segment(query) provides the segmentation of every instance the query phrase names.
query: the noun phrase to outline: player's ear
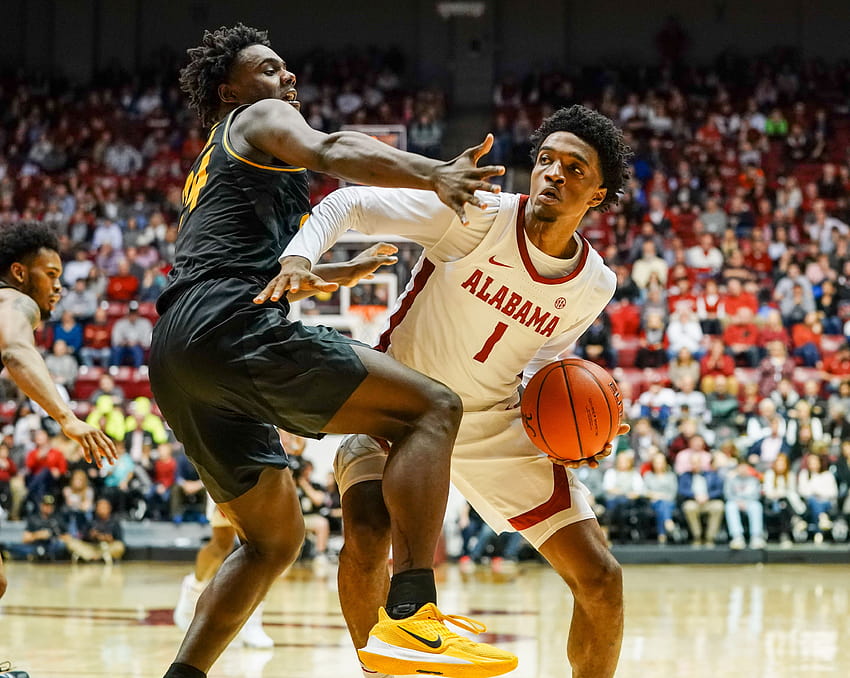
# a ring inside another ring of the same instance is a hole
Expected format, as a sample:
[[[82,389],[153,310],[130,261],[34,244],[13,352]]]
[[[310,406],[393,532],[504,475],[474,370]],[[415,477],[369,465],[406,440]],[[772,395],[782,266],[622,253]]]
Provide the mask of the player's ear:
[[[27,275],[27,271],[25,266],[19,262],[13,262],[10,267],[10,272],[13,279],[19,283],[24,283],[26,279]]]
[[[602,203],[605,198],[607,194],[607,188],[601,187],[594,193],[592,198],[588,203],[590,207],[595,207]]]
[[[225,82],[218,86],[218,94],[221,101],[225,103],[237,103],[238,99],[235,91],[233,87]]]

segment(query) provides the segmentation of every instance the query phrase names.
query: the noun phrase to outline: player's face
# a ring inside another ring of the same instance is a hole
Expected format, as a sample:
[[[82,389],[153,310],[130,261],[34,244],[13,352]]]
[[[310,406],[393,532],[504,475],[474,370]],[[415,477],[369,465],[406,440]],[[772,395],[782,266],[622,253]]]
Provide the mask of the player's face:
[[[600,204],[606,195],[607,189],[601,187],[602,175],[597,152],[593,147],[572,133],[561,131],[550,134],[542,143],[537,155],[531,177],[530,196],[534,216],[541,221],[555,221],[561,218],[572,217],[580,218],[589,208]]]
[[[41,312],[42,320],[47,320],[61,297],[61,284],[62,264],[58,253],[52,250],[42,249],[31,260],[28,266],[24,265],[21,267],[22,281],[22,291],[35,301]]]
[[[229,80],[229,84],[239,104],[250,104],[267,98],[282,99],[300,110],[300,102],[296,101],[297,92],[295,88],[296,76],[287,70],[285,62],[271,48],[261,45],[251,45],[240,52],[233,67]]]

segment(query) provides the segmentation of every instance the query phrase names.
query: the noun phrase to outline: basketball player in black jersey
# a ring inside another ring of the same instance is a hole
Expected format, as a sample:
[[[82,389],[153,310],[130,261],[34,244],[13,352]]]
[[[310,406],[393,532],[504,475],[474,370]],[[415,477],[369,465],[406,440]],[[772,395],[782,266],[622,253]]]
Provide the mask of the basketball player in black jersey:
[[[432,566],[448,493],[450,455],[462,412],[458,397],[446,387],[324,327],[307,327],[287,319],[291,299],[275,297],[270,304],[252,302],[279,269],[277,257],[310,211],[306,169],[322,171],[355,182],[433,190],[461,216],[466,202],[476,205],[475,190],[498,190],[485,178],[503,172],[503,167],[476,167],[477,160],[490,149],[492,138],[446,163],[402,152],[356,132],[324,134],[309,128],[297,109],[295,77],[269,45],[265,32],[240,25],[205,33],[202,45],[188,51],[190,62],[181,73],[181,84],[211,135],[186,180],[175,264],[157,307],[162,317],[155,327],[150,364],[151,383],[160,407],[214,499],[236,530],[242,544],[228,557],[198,601],[195,616],[167,678],[202,678],[266,593],[272,582],[297,557],[305,531],[287,459],[274,427],[312,438],[325,433],[365,432],[390,441],[392,448],[384,479],[384,495],[391,518],[395,568],[386,607],[392,617],[403,620],[437,599]],[[471,678],[502,674],[517,665],[514,655],[469,641],[469,660],[460,668]],[[425,629],[409,619],[404,630],[427,639],[420,652],[441,651],[432,629],[443,628],[441,613]],[[334,290],[345,277],[344,271],[327,283],[317,278],[316,290]],[[388,652],[396,646],[387,638]]]
[[[115,445],[103,432],[78,419],[61,397],[35,344],[33,332],[41,322],[47,319],[60,298],[62,265],[58,252],[59,244],[56,235],[46,226],[35,221],[0,225],[0,369],[5,368],[13,382],[29,397],[40,405],[61,427],[64,434],[79,444],[87,460],[101,466],[103,457],[112,462],[116,457]],[[2,561],[0,557],[0,599],[5,592],[7,585]]]

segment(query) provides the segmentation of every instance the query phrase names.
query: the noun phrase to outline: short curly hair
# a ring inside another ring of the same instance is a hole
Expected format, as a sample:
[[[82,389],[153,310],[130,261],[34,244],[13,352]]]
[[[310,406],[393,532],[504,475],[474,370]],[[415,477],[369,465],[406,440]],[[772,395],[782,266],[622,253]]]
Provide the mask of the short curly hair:
[[[222,27],[214,31],[205,31],[201,45],[187,50],[189,62],[180,72],[179,80],[181,89],[189,95],[190,107],[197,112],[202,124],[206,127],[210,127],[218,121],[217,115],[221,104],[217,89],[226,79],[239,52],[245,48],[257,44],[270,47],[267,32],[239,23],[232,27]]]
[[[60,247],[57,235],[49,226],[41,222],[31,221],[12,222],[0,224],[0,275],[5,276],[9,271],[12,264],[16,262],[21,262],[28,257],[35,255],[42,249],[52,250],[58,252]]]
[[[594,209],[605,212],[612,205],[616,204],[630,177],[630,161],[633,155],[631,148],[624,143],[622,131],[607,117],[580,104],[560,109],[544,120],[540,126],[530,137],[532,147],[531,154],[532,162],[535,164],[540,147],[548,136],[559,131],[571,132],[594,148],[598,154],[603,178],[602,187],[607,189],[606,198]]]

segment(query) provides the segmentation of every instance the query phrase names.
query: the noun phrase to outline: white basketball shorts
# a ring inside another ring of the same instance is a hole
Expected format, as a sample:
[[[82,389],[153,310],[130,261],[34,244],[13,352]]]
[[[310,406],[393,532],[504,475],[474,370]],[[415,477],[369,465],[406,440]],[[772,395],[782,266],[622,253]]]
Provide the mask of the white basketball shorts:
[[[507,410],[464,413],[452,457],[452,482],[482,517],[496,532],[519,531],[537,549],[559,529],[568,525],[595,517],[588,499],[590,491],[568,469],[554,464],[531,443],[523,428],[519,408]],[[334,464],[335,475],[342,494],[357,483],[381,479],[388,452],[387,446],[365,435],[352,435],[345,438],[338,449]]]

